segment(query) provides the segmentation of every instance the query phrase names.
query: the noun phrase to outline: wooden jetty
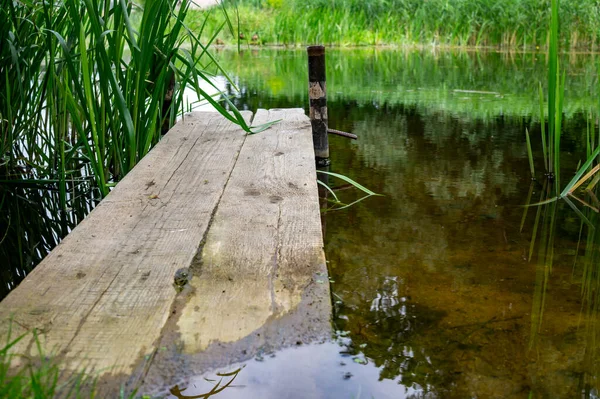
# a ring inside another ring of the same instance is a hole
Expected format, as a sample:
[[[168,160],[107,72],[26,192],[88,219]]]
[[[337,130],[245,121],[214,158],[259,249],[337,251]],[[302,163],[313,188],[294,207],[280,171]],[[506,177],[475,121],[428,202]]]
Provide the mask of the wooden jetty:
[[[97,375],[102,392],[115,392],[123,385],[129,390],[141,387],[141,392],[156,392],[185,380],[187,376],[251,358],[260,351],[329,337],[331,310],[321,227],[311,126],[302,109],[258,110],[252,121],[254,125],[282,119],[266,131],[250,136],[217,113],[188,113],[113,191],[65,238],[23,282],[0,303],[0,318],[4,334],[11,323],[13,336],[37,328],[43,346],[54,354],[66,370],[76,371],[85,368]],[[20,342],[15,352],[36,353],[31,338]],[[173,283],[185,267],[190,271],[189,281],[181,288]],[[242,113],[249,122],[253,113]]]

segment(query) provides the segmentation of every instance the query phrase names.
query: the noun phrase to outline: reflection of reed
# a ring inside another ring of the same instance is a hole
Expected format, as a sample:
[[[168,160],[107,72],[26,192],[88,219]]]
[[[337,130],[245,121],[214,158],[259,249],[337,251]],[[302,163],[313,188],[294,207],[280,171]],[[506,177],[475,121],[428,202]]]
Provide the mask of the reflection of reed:
[[[599,345],[600,325],[598,321],[600,306],[600,250],[600,235],[595,227],[600,225],[600,215],[592,207],[584,206],[580,210],[566,197],[557,201],[551,185],[546,181],[539,198],[530,247],[529,260],[537,245],[536,273],[531,316],[531,333],[529,341],[529,350],[536,348],[540,334],[544,329],[544,312],[546,308],[548,288],[552,280],[552,271],[556,249],[555,238],[558,222],[560,204],[565,203],[570,207],[564,207],[565,212],[571,212],[580,218],[579,239],[575,253],[572,277],[581,275],[581,310],[578,323],[583,324],[583,338],[581,342],[583,355],[579,388],[584,398],[595,397],[597,383],[600,371],[596,363]],[[582,199],[582,203],[592,202],[596,195],[590,191]],[[531,189],[526,203],[530,204],[532,189]],[[528,207],[526,207],[523,218],[525,219]]]
[[[0,298],[2,298],[24,278],[91,210],[95,205],[97,201],[94,197],[94,193],[90,191],[90,180],[82,180],[77,182],[66,182],[67,191],[62,202],[59,190],[53,189],[51,185],[23,187],[19,186],[11,187],[0,187],[0,263],[2,267],[0,271]]]
[[[506,53],[445,51],[441,52],[361,49],[345,50],[328,49],[328,80],[333,83],[328,95],[328,105],[338,102],[350,100],[362,106],[376,103],[381,108],[392,105],[417,106],[429,114],[442,111],[457,118],[474,118],[493,123],[499,117],[520,117],[526,115],[538,119],[538,106],[531,94],[538,92],[538,82],[546,80],[546,59],[536,54],[513,54],[514,58],[506,58]],[[224,69],[234,71],[239,80],[242,91],[265,94],[262,98],[248,99],[257,103],[250,106],[266,107],[266,97],[287,101],[296,106],[306,101],[306,60],[304,51],[298,51],[263,49],[249,61],[249,57],[239,57],[235,51],[224,51],[219,54],[219,61]],[[579,55],[573,63],[562,62],[568,76],[565,91],[569,93],[569,101],[564,104],[565,121],[585,109],[596,106],[598,95],[596,86],[588,84],[597,78],[597,55]],[[501,97],[487,94],[454,92],[455,89],[501,93]],[[344,130],[339,123],[331,124]]]
[[[372,196],[381,196],[346,176],[335,173],[329,171],[329,166],[317,168],[317,181],[319,188],[319,201],[322,214],[331,211],[346,209]],[[330,181],[329,176],[334,177],[346,182],[348,184],[342,186],[344,190],[347,189],[347,185],[349,185],[365,195],[351,202],[347,203],[342,202],[335,192],[341,189],[330,187]],[[325,236],[326,227],[323,227],[323,236]],[[322,223],[326,222],[322,216]]]
[[[582,212],[589,222],[581,221],[579,246],[584,245],[584,254],[576,260],[576,267],[582,269],[582,280],[581,293],[583,301],[581,318],[586,321],[585,326],[585,343],[584,362],[585,368],[588,372],[583,374],[581,391],[590,393],[586,398],[591,396],[590,385],[597,385],[597,379],[600,375],[600,370],[596,362],[599,345],[598,340],[600,332],[600,326],[598,322],[600,303],[600,235],[594,226],[600,226],[600,214],[589,207],[584,207]]]
[[[554,255],[554,240],[556,228],[555,222],[557,213],[556,210],[557,202],[553,201],[539,206],[538,205],[536,213],[529,253],[529,260],[531,260],[536,244],[536,239],[539,239],[534,293],[532,302],[531,325],[531,332],[529,344],[529,348],[532,349],[542,325],[545,301],[549,277],[551,272]],[[552,196],[552,186],[546,179],[540,194],[539,202],[541,203]],[[532,190],[530,189],[529,201],[531,197]]]

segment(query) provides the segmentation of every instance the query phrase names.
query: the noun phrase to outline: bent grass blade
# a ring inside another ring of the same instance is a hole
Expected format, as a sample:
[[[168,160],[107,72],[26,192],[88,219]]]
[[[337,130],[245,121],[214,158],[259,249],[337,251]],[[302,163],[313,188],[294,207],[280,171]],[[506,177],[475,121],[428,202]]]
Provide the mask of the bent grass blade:
[[[364,192],[370,196],[383,196],[382,194],[378,194],[370,190],[351,179],[346,176],[337,173],[319,170],[317,170],[317,173],[325,174],[331,176],[338,178],[350,184],[355,187]]]

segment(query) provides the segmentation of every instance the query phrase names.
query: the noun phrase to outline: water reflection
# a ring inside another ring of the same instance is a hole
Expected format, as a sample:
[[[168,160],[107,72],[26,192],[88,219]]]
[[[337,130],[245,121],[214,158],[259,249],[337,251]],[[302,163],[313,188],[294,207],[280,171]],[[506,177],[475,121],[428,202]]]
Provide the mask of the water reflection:
[[[592,373],[586,365],[583,328],[589,315],[581,314],[581,283],[572,273],[581,221],[564,202],[529,212],[522,229],[523,205],[529,186],[527,156],[522,141],[524,121],[520,118],[503,118],[494,122],[460,120],[441,112],[437,117],[419,113],[420,109],[388,106],[385,110],[362,108],[354,125],[361,139],[355,144],[337,140],[333,152],[333,168],[386,194],[384,198],[373,198],[343,212],[327,214],[326,249],[336,303],[336,327],[349,333],[353,348],[360,350],[381,368],[380,379],[398,379],[405,386],[418,386],[435,397],[529,397],[575,397],[582,390],[581,377]],[[529,263],[530,244],[535,223],[539,223],[536,250]],[[535,187],[532,195],[536,199],[544,187]],[[538,244],[554,230],[555,238]],[[544,266],[550,254],[553,260],[552,267]]]
[[[572,269],[570,278],[578,287],[581,300],[577,323],[577,329],[571,328],[562,342],[557,343],[564,347],[574,346],[573,350],[577,350],[577,359],[580,363],[573,374],[578,378],[578,389],[582,397],[589,398],[597,397],[598,377],[599,370],[596,364],[598,353],[598,340],[600,331],[598,323],[598,294],[600,287],[598,272],[600,244],[597,231],[600,222],[598,212],[585,205],[596,195],[592,192],[583,192],[580,196],[579,208],[568,197],[563,201],[551,202],[538,206],[532,232],[530,256],[537,251],[535,288],[533,298],[531,320],[530,349],[537,352],[544,351],[547,341],[548,325],[552,325],[555,321],[552,314],[547,313],[554,310],[547,303],[555,291],[556,280],[555,263],[566,256],[572,259]],[[559,229],[566,225],[561,216],[567,214],[570,219],[570,230],[578,231],[576,243],[575,248],[565,251],[560,244],[556,244],[555,240],[560,240],[565,234]],[[545,182],[541,191],[540,200],[544,200],[555,195],[551,182]],[[574,213],[580,218],[572,218]]]
[[[396,398],[426,398],[424,389],[417,386],[404,388],[398,385],[398,380],[379,380],[380,367],[369,361],[362,362],[363,357],[349,355],[342,341],[289,348],[275,353],[270,353],[239,365],[233,365],[225,371],[234,370],[243,366],[233,383],[228,388],[213,397],[221,399],[246,398],[276,399],[285,398]],[[186,396],[200,395],[213,389],[220,377],[215,377],[215,372],[193,378],[187,385]]]
[[[545,55],[534,53],[510,53],[453,51],[357,49],[349,50],[327,49],[328,102],[353,101],[360,105],[370,104],[377,108],[387,104],[420,107],[422,113],[442,111],[465,120],[477,119],[486,121],[500,116],[519,117],[537,117],[539,113],[538,84],[547,82]],[[237,103],[252,109],[257,106],[264,107],[275,99],[281,105],[290,104],[295,107],[308,103],[306,91],[307,81],[305,50],[266,50],[245,51],[240,55],[233,51],[223,51],[218,55],[220,63],[238,79],[243,99]],[[560,62],[567,74],[565,93],[565,113],[566,117],[596,108],[598,95],[597,55],[575,56],[566,54]],[[345,126],[332,125],[332,127],[347,131]]]
[[[536,160],[542,160],[539,138],[537,83],[545,80],[545,60],[537,54],[430,53],[424,52],[332,51],[328,53],[329,114],[331,127],[359,134],[357,143],[331,137],[333,172],[340,172],[386,196],[371,198],[345,210],[327,213],[324,217],[326,252],[329,263],[336,327],[349,355],[375,365],[379,383],[396,382],[382,397],[401,397],[410,389],[416,397],[461,398],[549,398],[596,397],[598,388],[597,349],[598,236],[583,228],[581,219],[564,201],[532,209],[523,218],[523,208],[528,192],[536,200],[545,198],[547,189],[537,182],[531,189],[524,133],[528,127]],[[226,53],[222,58],[233,65],[245,86],[237,104],[243,107],[287,107],[305,103],[305,61],[303,52],[260,52],[248,63],[249,53],[238,59]],[[568,70],[563,167],[569,176],[585,152],[586,114],[596,107],[597,73],[589,57],[573,57],[564,64]],[[346,189],[338,193],[347,204],[361,195]],[[584,213],[596,226],[599,221],[589,208]]]

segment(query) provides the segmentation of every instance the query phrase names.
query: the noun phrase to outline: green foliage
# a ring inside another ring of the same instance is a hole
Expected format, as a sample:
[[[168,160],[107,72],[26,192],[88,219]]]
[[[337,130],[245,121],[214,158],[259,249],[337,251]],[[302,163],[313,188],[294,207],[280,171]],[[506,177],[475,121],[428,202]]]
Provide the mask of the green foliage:
[[[547,45],[550,16],[550,2],[535,0],[502,0],[498,1],[482,0],[334,0],[285,0],[281,6],[277,0],[238,0],[227,2],[231,7],[236,4],[242,17],[240,31],[248,38],[256,34],[262,43],[292,45],[321,43],[331,45],[435,44],[457,46],[504,46],[533,48]],[[570,34],[563,37],[563,45],[573,48],[582,47],[597,47],[600,37],[600,8],[595,0],[574,0],[561,2],[562,30]]]
[[[3,180],[31,180],[57,188],[61,194],[62,210],[67,208],[67,182],[84,178],[92,179],[102,196],[138,162],[161,137],[161,132],[174,124],[176,116],[184,111],[184,87],[191,87],[229,119],[250,131],[240,114],[230,103],[232,114],[214,100],[200,85],[202,81],[211,86],[205,67],[225,73],[197,37],[204,31],[191,32],[184,22],[190,2],[185,0],[177,7],[177,0],[147,0],[141,9],[131,1],[87,0],[9,1],[0,9],[0,20],[5,21],[0,28],[0,75],[3,83],[0,87],[0,174]],[[27,176],[18,173],[19,168],[27,170]]]
[[[594,207],[583,199],[575,196],[575,191],[600,170],[600,166],[594,164],[600,154],[600,146],[594,147],[594,126],[592,112],[588,114],[585,139],[586,153],[587,159],[577,169],[574,175],[562,190],[560,181],[561,163],[561,135],[562,131],[565,97],[565,85],[566,73],[561,71],[559,57],[560,37],[559,0],[551,0],[550,42],[548,56],[548,128],[546,137],[543,106],[543,97],[540,83],[539,100],[544,162],[549,178],[555,180],[554,188],[559,198],[563,198],[577,213],[581,213],[566,196],[570,196],[586,206]],[[596,198],[593,191],[599,179],[595,178],[585,190],[584,195]],[[533,165],[533,156],[530,150],[529,136],[527,142],[529,153],[530,164]]]
[[[95,398],[94,394],[96,381],[91,375],[87,374],[85,370],[75,373],[68,377],[64,375],[53,357],[44,352],[36,331],[26,333],[16,338],[11,337],[10,330],[6,339],[6,344],[0,348],[0,398],[45,399],[62,398],[66,399]],[[14,348],[17,343],[24,339],[32,339],[34,346],[33,350],[35,354],[31,356],[15,353]],[[118,398],[133,398],[134,394],[127,396],[123,392]]]

